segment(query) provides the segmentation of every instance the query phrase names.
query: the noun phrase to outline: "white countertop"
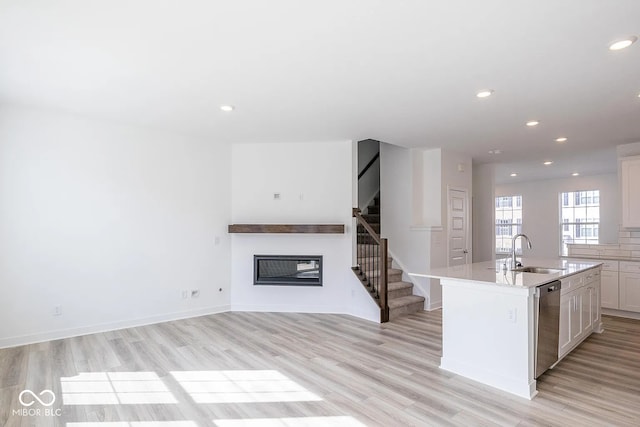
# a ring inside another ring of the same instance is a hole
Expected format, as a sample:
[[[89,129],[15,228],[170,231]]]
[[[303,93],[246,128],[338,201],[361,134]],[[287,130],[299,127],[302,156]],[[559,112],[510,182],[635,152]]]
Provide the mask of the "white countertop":
[[[509,271],[503,272],[503,260],[483,262],[450,267],[436,268],[423,273],[409,273],[410,276],[444,279],[453,279],[484,284],[522,288],[530,288],[592,268],[603,263],[596,261],[585,261],[562,259],[548,259],[518,258],[523,266],[530,266],[561,269],[561,272],[546,274]]]

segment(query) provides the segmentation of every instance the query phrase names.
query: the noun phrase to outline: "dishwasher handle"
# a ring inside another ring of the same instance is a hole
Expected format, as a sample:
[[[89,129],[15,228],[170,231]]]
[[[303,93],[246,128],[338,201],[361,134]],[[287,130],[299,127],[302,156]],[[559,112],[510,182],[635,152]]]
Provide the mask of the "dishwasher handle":
[[[548,293],[560,291],[561,289],[561,283],[559,280],[555,280],[555,281],[540,285],[537,287],[536,292],[537,296],[539,297],[543,295]]]

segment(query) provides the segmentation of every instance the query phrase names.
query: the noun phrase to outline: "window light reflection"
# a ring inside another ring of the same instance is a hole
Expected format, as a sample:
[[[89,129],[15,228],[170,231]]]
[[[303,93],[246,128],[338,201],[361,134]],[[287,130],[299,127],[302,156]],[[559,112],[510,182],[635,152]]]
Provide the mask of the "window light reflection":
[[[227,371],[174,371],[170,373],[189,394],[196,403],[238,403],[271,402],[320,401],[321,398],[275,370],[231,370]]]
[[[66,427],[155,427],[199,427],[194,421],[145,421],[141,422],[137,421],[135,422],[70,422],[66,423]]]
[[[90,405],[94,404],[103,405],[134,404],[174,404],[178,402],[156,373],[152,372],[86,372],[73,377],[61,377],[62,398],[65,405]]]
[[[328,426],[335,427],[366,427],[365,424],[350,416],[327,416],[323,417],[307,417],[273,418],[237,419],[232,419],[212,420],[217,427],[324,427]]]

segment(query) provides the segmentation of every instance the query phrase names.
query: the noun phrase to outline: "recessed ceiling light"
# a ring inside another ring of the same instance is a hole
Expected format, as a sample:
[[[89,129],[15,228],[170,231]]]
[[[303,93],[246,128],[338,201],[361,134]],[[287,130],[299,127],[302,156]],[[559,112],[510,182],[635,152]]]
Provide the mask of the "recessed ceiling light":
[[[517,173],[511,173],[510,176],[512,177],[516,177],[517,175]]]
[[[545,165],[549,165],[553,164],[553,161],[546,161],[542,163]]]
[[[561,143],[566,142],[568,138],[564,137],[560,137],[555,139],[556,142]]]
[[[478,92],[476,95],[479,98],[485,98],[491,96],[494,92],[494,90],[488,89],[487,90],[483,90]]]
[[[235,108],[234,106],[230,105],[221,105],[220,108],[222,111],[229,112],[234,110]]]
[[[639,39],[635,36],[631,36],[624,39],[615,41],[609,45],[609,50],[620,50],[626,48],[630,46]]]
[[[536,120],[533,120],[526,122],[526,126],[533,127],[533,126],[537,126],[540,122]]]
[[[572,176],[579,176],[579,173],[578,172],[574,172],[573,174],[572,172]]]
[[[489,154],[493,154],[496,155],[501,154],[501,150],[499,149],[495,149],[493,150],[489,150],[488,152]]]

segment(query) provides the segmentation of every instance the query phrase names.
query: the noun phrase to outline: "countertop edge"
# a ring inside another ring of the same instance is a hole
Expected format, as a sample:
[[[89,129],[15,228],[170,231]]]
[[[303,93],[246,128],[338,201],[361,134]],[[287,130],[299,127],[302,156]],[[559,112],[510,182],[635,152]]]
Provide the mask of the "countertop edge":
[[[530,260],[524,265],[544,265],[550,268],[558,268],[563,271],[547,274],[507,271],[501,275],[499,266],[499,262],[491,261],[469,264],[461,266],[437,268],[425,273],[407,273],[411,276],[470,283],[481,285],[515,289],[530,289],[555,280],[559,280],[601,266],[602,262],[598,259],[575,260],[564,258],[550,260]],[[504,277],[503,281],[499,280]]]

